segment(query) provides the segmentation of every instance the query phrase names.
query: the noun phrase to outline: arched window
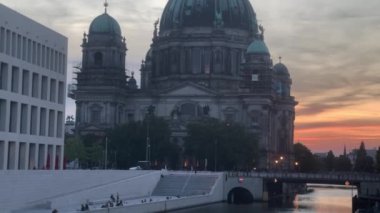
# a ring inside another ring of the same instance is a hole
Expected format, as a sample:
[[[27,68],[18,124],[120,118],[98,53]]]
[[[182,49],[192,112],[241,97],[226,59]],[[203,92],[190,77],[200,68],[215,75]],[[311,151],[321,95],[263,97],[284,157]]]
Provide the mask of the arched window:
[[[104,65],[103,64],[103,54],[100,52],[96,52],[94,55],[94,61],[95,65],[100,66]]]

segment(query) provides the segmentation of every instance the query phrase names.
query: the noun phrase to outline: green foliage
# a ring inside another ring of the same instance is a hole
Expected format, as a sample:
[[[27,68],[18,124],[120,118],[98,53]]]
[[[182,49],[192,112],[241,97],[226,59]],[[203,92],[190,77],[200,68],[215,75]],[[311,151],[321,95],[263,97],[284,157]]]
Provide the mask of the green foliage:
[[[362,172],[373,172],[374,165],[373,165],[374,163],[372,158],[368,156],[367,155],[364,142],[361,142],[361,144],[359,150],[357,150],[356,155],[355,167],[355,171]]]
[[[325,161],[325,169],[328,171],[333,171],[335,167],[335,157],[334,153],[330,150],[327,155]]]
[[[338,171],[351,171],[352,169],[352,164],[350,160],[347,156],[343,155],[339,156],[339,157],[335,159],[335,170]]]
[[[297,162],[299,162],[299,171],[302,172],[315,172],[319,170],[318,166],[318,162],[317,160],[310,150],[304,145],[300,143],[296,143],[298,144],[294,144],[294,148],[295,160]]]
[[[216,119],[206,118],[188,125],[188,136],[185,140],[185,154],[191,159],[193,159],[193,165],[195,165],[194,161],[204,161],[204,159],[208,159],[208,169],[214,170],[216,162],[217,170],[250,169],[254,166],[258,154],[257,139],[253,134],[248,132],[244,127],[234,123],[228,123],[222,122]]]
[[[86,158],[86,152],[85,147],[80,138],[76,137],[69,137],[71,138],[67,138],[65,142],[65,151],[64,149],[65,154],[64,155],[67,161],[74,161],[72,160],[78,159],[80,162],[85,160]]]
[[[156,161],[159,166],[163,167],[166,165],[170,168],[175,168],[176,164],[178,161],[179,149],[178,145],[170,142],[170,129],[168,124],[164,119],[151,116],[142,122],[133,122],[114,129],[108,135],[109,141],[110,153],[115,153],[114,159],[110,158],[111,163],[117,166],[118,169],[128,169],[129,167],[136,166],[136,162],[145,160],[146,156],[146,145],[148,129],[149,124],[149,135],[151,147],[151,160],[154,165]]]

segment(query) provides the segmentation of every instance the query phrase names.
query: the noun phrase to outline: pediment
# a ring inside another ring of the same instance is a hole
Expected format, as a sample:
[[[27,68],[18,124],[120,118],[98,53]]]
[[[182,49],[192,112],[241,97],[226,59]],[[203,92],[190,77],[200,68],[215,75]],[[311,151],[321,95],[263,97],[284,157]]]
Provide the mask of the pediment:
[[[172,88],[161,93],[160,95],[165,96],[214,96],[218,94],[216,92],[209,89],[196,84],[189,83],[178,87]]]

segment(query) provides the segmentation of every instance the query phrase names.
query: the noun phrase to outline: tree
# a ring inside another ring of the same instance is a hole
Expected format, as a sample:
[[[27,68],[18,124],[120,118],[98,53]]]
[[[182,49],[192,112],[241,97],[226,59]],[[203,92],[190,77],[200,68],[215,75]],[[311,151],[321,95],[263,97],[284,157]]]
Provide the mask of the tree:
[[[376,169],[379,174],[380,172],[380,147],[379,147],[376,154]]]
[[[333,171],[335,167],[335,157],[334,153],[330,150],[327,155],[325,161],[325,167],[327,171]]]
[[[355,171],[362,172],[373,172],[373,166],[374,163],[372,158],[368,156],[367,155],[364,142],[361,142],[359,150],[357,150],[356,155],[355,167]]]
[[[335,170],[338,171],[351,171],[352,167],[352,164],[349,158],[345,155],[343,155],[339,156],[339,157],[335,159]]]
[[[73,161],[77,159],[80,161],[78,162],[84,162],[86,159],[86,152],[85,147],[83,143],[80,138],[76,137],[70,137],[66,139],[65,144],[65,159],[68,161]]]
[[[170,141],[171,132],[168,123],[162,118],[151,116],[143,120],[145,121],[132,122],[116,128],[110,131],[108,134],[110,153],[114,153],[114,157],[109,160],[120,169],[127,169],[130,167],[135,166],[138,161],[146,160],[146,145],[148,130],[148,124],[149,126],[149,134],[151,150],[151,163],[158,168],[166,165],[170,168],[175,168],[179,158],[179,149],[178,145]]]
[[[188,134],[185,140],[185,153],[192,161],[193,166],[198,162],[204,162],[207,158],[208,165],[208,169],[227,170],[232,170],[237,169],[241,170],[252,169],[257,162],[258,145],[258,141],[256,137],[242,126],[235,123],[222,122],[216,119],[210,118],[205,118],[200,121],[191,123],[187,126]]]
[[[299,163],[299,171],[302,172],[314,172],[319,170],[318,165],[318,163],[315,157],[312,153],[306,146],[301,143],[296,143],[298,144],[294,144],[294,147],[295,161]]]

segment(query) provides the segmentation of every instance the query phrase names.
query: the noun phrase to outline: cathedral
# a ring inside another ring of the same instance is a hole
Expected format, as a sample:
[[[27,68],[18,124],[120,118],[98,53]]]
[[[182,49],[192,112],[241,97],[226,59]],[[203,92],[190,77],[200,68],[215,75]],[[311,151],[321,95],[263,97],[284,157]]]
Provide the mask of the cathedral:
[[[292,167],[293,159],[293,138],[296,100],[291,94],[292,81],[287,68],[281,61],[274,65],[264,40],[264,28],[258,25],[256,15],[249,0],[168,0],[160,20],[156,22],[151,45],[141,65],[141,83],[137,83],[135,77],[126,75],[125,62],[127,50],[127,42],[118,23],[107,11],[94,19],[90,25],[88,34],[84,33],[82,47],[82,65],[77,74],[77,87],[71,96],[76,100],[76,132],[82,135],[89,134],[104,135],[104,130],[129,122],[143,120],[149,108],[154,107],[155,115],[165,118],[170,124],[172,131],[172,142],[181,143],[186,135],[186,125],[190,122],[208,116],[224,121],[240,123],[252,132],[259,134],[260,168],[275,168],[281,158],[287,167]]]

